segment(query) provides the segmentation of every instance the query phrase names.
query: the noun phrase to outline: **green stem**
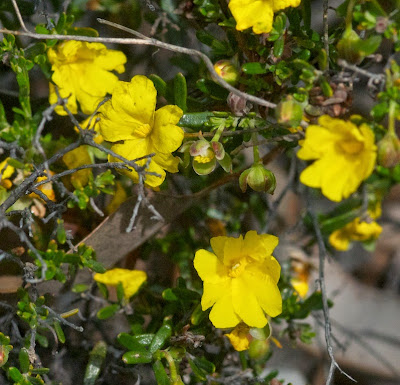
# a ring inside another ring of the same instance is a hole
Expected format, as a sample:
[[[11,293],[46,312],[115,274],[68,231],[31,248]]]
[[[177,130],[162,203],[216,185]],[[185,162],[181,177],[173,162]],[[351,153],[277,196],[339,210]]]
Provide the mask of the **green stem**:
[[[357,0],[350,0],[347,8],[347,12],[345,21],[346,23],[346,29],[350,29],[352,28],[353,10]]]
[[[211,142],[218,142],[225,128],[225,124],[221,124],[216,131],[216,132],[212,139],[211,138]]]
[[[239,357],[241,365],[243,371],[247,369],[248,365],[247,364],[247,359],[244,351],[240,351],[239,353]]]
[[[164,350],[162,353],[167,362],[169,366],[170,376],[173,383],[175,383],[179,382],[180,378],[180,377],[178,374],[174,360],[172,356],[168,351]]]
[[[253,150],[254,164],[259,163],[260,159],[259,149],[257,145],[255,145],[253,146]],[[257,134],[255,133],[253,134],[252,135],[252,140],[253,144],[258,143],[257,136]]]
[[[393,135],[397,135],[395,133],[395,119],[396,103],[392,99],[389,103],[388,123],[388,130],[389,134]]]

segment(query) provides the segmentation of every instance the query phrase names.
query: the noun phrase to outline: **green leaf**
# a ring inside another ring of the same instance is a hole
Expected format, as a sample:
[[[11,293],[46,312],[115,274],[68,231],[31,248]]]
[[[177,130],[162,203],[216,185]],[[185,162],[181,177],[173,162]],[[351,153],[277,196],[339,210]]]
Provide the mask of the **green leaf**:
[[[242,67],[242,71],[246,74],[252,75],[263,74],[267,73],[266,65],[258,62],[248,62],[250,63],[245,63]]]
[[[206,374],[202,369],[198,367],[194,361],[192,359],[188,358],[189,364],[195,376],[201,381],[206,381],[207,379]]]
[[[117,298],[120,303],[123,301],[124,297],[124,291],[123,286],[121,282],[118,282],[117,289]]]
[[[23,347],[23,348],[20,349],[19,356],[19,365],[22,372],[23,373],[28,373],[30,364],[29,355],[29,353],[27,349]]]
[[[8,369],[8,373],[12,380],[18,383],[19,382],[23,380],[23,376],[19,370],[15,367],[11,367]]]
[[[149,78],[153,83],[156,89],[158,94],[164,97],[166,96],[167,90],[167,85],[165,81],[160,77],[158,75],[152,74],[148,76]]]
[[[180,120],[178,124],[181,127],[185,127],[195,129],[201,129],[204,125],[207,121],[208,123],[209,118],[213,116],[213,113],[208,111],[204,111],[206,112],[188,113],[184,114]]]
[[[88,290],[89,288],[89,286],[85,284],[77,284],[73,286],[72,291],[72,292],[77,293],[81,293]]]
[[[282,35],[274,42],[273,51],[274,56],[278,58],[279,58],[282,56],[284,48],[285,43],[285,39],[283,35]]]
[[[60,343],[65,343],[65,335],[63,331],[59,322],[58,321],[54,321],[53,325],[58,339]]]
[[[123,355],[122,360],[127,364],[138,364],[149,363],[152,361],[153,357],[151,352],[143,351],[130,351],[128,352],[127,352]]]
[[[209,374],[213,374],[215,372],[216,368],[214,364],[203,357],[199,358],[195,358],[194,361],[197,366],[198,367],[203,370],[207,373]]]
[[[172,327],[168,324],[164,324],[157,332],[152,341],[150,345],[149,350],[152,354],[153,353],[161,348],[171,336],[172,332]]]
[[[198,88],[204,93],[210,96],[211,98],[219,100],[226,100],[227,97],[229,93],[226,89],[220,86],[214,82],[206,79],[201,79],[196,82],[197,89]]]
[[[174,94],[175,104],[182,109],[183,112],[186,112],[187,108],[187,87],[186,80],[185,76],[181,73],[177,73],[174,79]]]
[[[49,345],[48,339],[44,336],[38,333],[36,333],[35,339],[42,347],[47,348]]]
[[[121,307],[117,304],[112,304],[114,305],[107,306],[101,309],[97,312],[97,317],[102,320],[107,319],[113,316],[120,308]]]
[[[155,376],[157,383],[157,385],[171,385],[171,382],[169,378],[161,361],[157,360],[152,365]]]
[[[92,350],[89,355],[89,361],[85,373],[83,381],[84,385],[94,385],[101,372],[101,367],[105,359],[107,351],[107,344],[103,341],[99,341]]]
[[[131,335],[126,333],[120,333],[117,338],[118,342],[123,346],[130,350],[135,351],[140,351],[142,350],[151,343],[155,335],[153,334],[145,334],[134,336]]]

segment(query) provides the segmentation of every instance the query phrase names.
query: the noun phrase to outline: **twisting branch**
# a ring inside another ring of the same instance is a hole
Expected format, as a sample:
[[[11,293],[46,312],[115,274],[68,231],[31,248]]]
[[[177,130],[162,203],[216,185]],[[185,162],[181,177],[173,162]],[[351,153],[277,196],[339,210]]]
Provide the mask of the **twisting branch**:
[[[329,310],[328,301],[325,283],[325,259],[327,254],[325,245],[318,221],[310,201],[308,191],[307,194],[307,207],[311,217],[315,234],[316,235],[319,251],[319,278],[317,280],[321,290],[323,307],[325,334],[325,338],[328,354],[331,361],[328,376],[326,381],[326,385],[332,384],[334,372],[336,368],[343,374],[351,380],[355,382],[358,382],[341,369],[335,359],[333,352],[331,330],[331,323],[329,315]]]
[[[133,45],[144,45],[153,46],[175,52],[198,57],[203,61],[211,75],[212,79],[226,89],[244,99],[258,105],[270,108],[276,108],[276,104],[254,96],[241,91],[232,86],[219,76],[215,70],[213,64],[207,55],[197,50],[182,47],[162,42],[153,38],[142,38],[138,39],[124,38],[112,38],[92,37],[69,35],[64,35],[54,34],[50,35],[34,33],[27,31],[14,31],[4,28],[0,29],[0,33],[31,37],[32,39],[45,40],[50,38],[53,40],[70,40],[101,43]],[[119,24],[112,23],[102,19],[98,19],[101,23],[110,25],[119,28]]]

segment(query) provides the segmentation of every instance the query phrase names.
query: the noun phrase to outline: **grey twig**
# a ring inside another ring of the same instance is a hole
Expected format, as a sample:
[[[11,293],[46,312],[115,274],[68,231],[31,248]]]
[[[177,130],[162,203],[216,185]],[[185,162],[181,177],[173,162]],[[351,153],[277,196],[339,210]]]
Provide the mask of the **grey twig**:
[[[43,308],[47,309],[51,315],[61,323],[72,328],[73,329],[79,332],[83,332],[84,330],[84,328],[80,326],[78,326],[68,321],[62,317],[52,309],[49,307],[45,305],[43,305]]]
[[[211,75],[212,79],[226,89],[244,99],[258,105],[270,108],[276,108],[276,104],[254,96],[241,91],[232,86],[219,76],[215,70],[212,62],[207,55],[197,50],[178,46],[162,42],[152,38],[141,39],[121,38],[85,37],[87,36],[66,35],[52,34],[50,39],[61,40],[71,40],[102,43],[133,45],[145,45],[157,47],[171,51],[198,57],[204,62]],[[3,28],[0,29],[0,33],[17,35],[22,36],[26,36],[40,40],[48,40],[50,35],[33,33],[28,31],[14,31]],[[102,23],[112,25],[108,22],[102,19],[100,19]]]
[[[331,341],[331,324],[329,314],[329,310],[328,301],[325,283],[325,259],[327,254],[325,245],[318,221],[310,201],[308,200],[307,204],[308,206],[308,210],[312,219],[313,226],[319,249],[319,275],[318,282],[321,290],[322,298],[324,319],[325,331],[325,338],[328,354],[331,361],[328,376],[326,381],[326,385],[332,384],[334,372],[336,368],[343,374],[351,380],[355,382],[358,382],[341,369],[336,361],[333,353],[333,349]]]
[[[22,29],[26,32],[29,33],[31,33],[26,27],[19,9],[17,4],[16,1],[17,0],[11,0],[17,17]]]

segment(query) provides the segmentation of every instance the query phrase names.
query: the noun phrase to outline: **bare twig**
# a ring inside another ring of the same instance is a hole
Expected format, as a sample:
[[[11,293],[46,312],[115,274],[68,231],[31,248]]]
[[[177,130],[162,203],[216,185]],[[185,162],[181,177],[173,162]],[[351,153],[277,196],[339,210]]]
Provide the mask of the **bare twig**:
[[[131,45],[144,45],[153,46],[175,52],[198,57],[204,62],[211,75],[212,79],[226,89],[244,99],[258,105],[270,108],[276,108],[276,104],[254,96],[241,91],[232,86],[219,76],[215,70],[212,61],[203,53],[197,50],[178,46],[159,41],[153,38],[141,39],[119,38],[88,37],[84,36],[64,35],[54,34],[50,35],[33,33],[28,31],[14,31],[4,28],[0,29],[0,33],[31,37],[32,39],[45,40],[50,38],[53,40],[70,40],[90,42]],[[100,19],[102,23],[107,24],[105,20]]]
[[[328,376],[326,381],[326,385],[332,384],[334,372],[336,368],[343,374],[351,380],[357,382],[352,377],[342,370],[336,361],[333,353],[333,349],[331,341],[331,324],[329,314],[329,309],[325,283],[325,259],[327,255],[325,245],[318,221],[310,201],[308,200],[307,204],[308,206],[308,210],[311,216],[315,234],[317,239],[319,250],[319,276],[318,281],[321,291],[322,297],[325,331],[325,338],[328,354],[331,361]]]
[[[325,69],[327,73],[329,70],[329,31],[328,18],[329,0],[324,0],[323,3],[323,23],[324,43],[324,49],[326,53],[327,57],[327,61]]]
[[[29,33],[31,33],[26,27],[19,9],[17,4],[16,1],[17,0],[11,0],[17,17],[22,29],[26,32]]]
[[[49,307],[45,305],[43,305],[43,308],[47,309],[51,315],[61,323],[72,328],[73,329],[79,332],[83,332],[84,330],[84,328],[80,326],[76,326],[76,325],[68,321]]]

